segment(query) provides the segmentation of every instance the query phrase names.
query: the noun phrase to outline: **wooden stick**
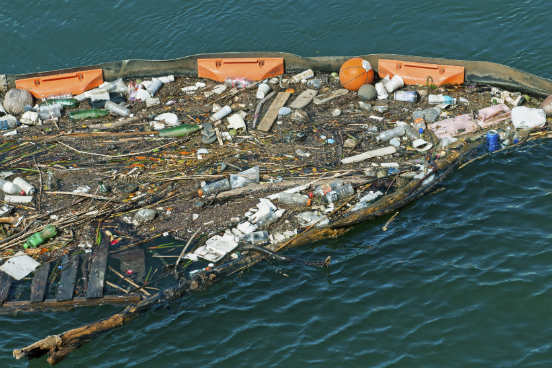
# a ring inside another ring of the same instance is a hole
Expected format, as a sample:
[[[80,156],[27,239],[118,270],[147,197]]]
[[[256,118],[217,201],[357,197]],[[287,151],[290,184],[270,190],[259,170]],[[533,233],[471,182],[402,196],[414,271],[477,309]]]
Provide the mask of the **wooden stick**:
[[[84,197],[103,200],[111,201],[115,201],[119,202],[116,198],[110,197],[106,197],[87,193],[77,192],[54,191],[53,191],[45,191],[46,194],[59,195],[67,195]]]
[[[117,271],[112,267],[110,266],[108,266],[110,270],[122,279],[128,283],[133,286],[138,290],[142,291],[145,295],[150,296],[151,296],[151,294],[141,286],[139,285],[129,278],[128,278]]]
[[[128,294],[128,291],[125,289],[115,284],[110,282],[111,281],[105,281],[105,282],[107,285],[119,290],[125,293],[126,294]]]
[[[175,273],[181,259],[185,253],[191,243],[200,230],[200,228],[194,232],[188,241],[185,246],[182,250],[175,264]]]
[[[153,152],[170,145],[176,144],[178,142],[176,141],[170,142],[166,144],[160,146],[147,151],[137,152],[127,154],[115,155],[110,155],[102,154],[91,152],[82,151],[68,145],[62,142],[58,141],[57,143],[61,144],[61,145],[74,151],[79,153],[84,154],[95,156],[105,157],[110,158],[116,158],[134,156]]]
[[[382,231],[387,231],[388,229],[389,224],[392,222],[399,213],[399,211],[398,211],[392,215],[391,218],[388,219],[382,228]]]

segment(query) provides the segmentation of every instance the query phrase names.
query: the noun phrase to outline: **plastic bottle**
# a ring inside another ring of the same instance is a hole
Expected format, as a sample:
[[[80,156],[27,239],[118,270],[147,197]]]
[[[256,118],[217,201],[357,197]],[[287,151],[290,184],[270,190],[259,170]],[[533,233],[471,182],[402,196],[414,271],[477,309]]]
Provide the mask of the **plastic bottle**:
[[[226,116],[229,115],[232,111],[231,107],[227,105],[220,109],[209,118],[214,122],[222,119]]]
[[[381,132],[376,138],[377,141],[387,141],[395,137],[400,137],[404,135],[405,134],[405,130],[404,126],[396,126],[398,127]]]
[[[186,136],[191,134],[199,130],[202,130],[200,126],[196,124],[181,124],[181,125],[160,130],[159,132],[159,136],[164,137],[177,137]]]
[[[346,184],[340,180],[335,180],[335,181],[325,184],[319,186],[315,189],[314,193],[318,196],[325,198],[328,203],[332,203],[340,199],[354,194],[354,190],[351,184]]]
[[[81,120],[94,118],[98,118],[106,116],[109,114],[109,111],[104,109],[90,109],[86,110],[79,110],[70,112],[69,115],[72,120]]]
[[[241,172],[237,174],[230,174],[230,184],[232,189],[243,187],[249,184],[254,183],[258,183],[260,179],[260,173],[259,168],[260,167],[256,166]]]
[[[235,87],[239,89],[251,87],[254,83],[253,82],[245,78],[233,78],[229,77],[225,79],[225,85],[229,87]]]
[[[394,93],[394,100],[398,101],[415,103],[418,99],[418,93],[415,91],[398,91]]]
[[[153,97],[161,87],[163,84],[164,83],[160,80],[156,78],[153,78],[147,89],[147,92]]]
[[[17,178],[13,179],[13,184],[14,184],[20,187],[23,192],[27,195],[30,195],[34,194],[35,190],[34,186],[27,182],[27,181],[20,177],[15,177]]]
[[[4,193],[9,194],[18,194],[22,192],[22,189],[17,185],[10,181],[5,181],[7,180],[0,179],[0,187]]]
[[[277,199],[280,204],[289,205],[289,206],[306,207],[311,205],[311,199],[306,195],[301,194],[297,193],[291,193],[283,192],[278,194]]]
[[[15,117],[14,119],[3,117],[0,121],[0,130],[6,130],[14,128],[17,126],[17,120]],[[9,115],[10,117],[12,116],[10,115]]]
[[[293,83],[297,83],[301,81],[302,80],[312,78],[314,75],[314,73],[312,69],[308,69],[304,71],[291,77],[291,82]]]
[[[198,191],[198,196],[203,197],[204,195],[215,194],[222,191],[229,190],[231,189],[230,183],[228,179],[224,178],[226,179],[224,179],[207,184],[203,185]]]
[[[249,244],[257,245],[261,245],[267,243],[269,240],[269,235],[267,231],[256,231],[251,233],[247,234],[240,239],[242,241]]]
[[[45,102],[47,106],[48,105],[58,104],[64,107],[72,107],[70,108],[76,107],[79,105],[79,101],[77,99],[73,98],[47,98]]]
[[[428,97],[428,103],[431,104],[452,104],[452,105],[456,104],[456,99],[446,95],[436,95],[430,94]]]
[[[109,110],[112,113],[121,116],[126,117],[130,115],[130,113],[129,109],[121,105],[115,103],[111,101],[106,101],[105,104],[105,109]]]
[[[270,90],[271,89],[269,85],[265,83],[260,83],[257,90],[256,97],[258,99],[263,99]]]
[[[419,130],[418,130],[413,127],[409,125],[404,125],[405,133],[409,139],[414,140],[419,138],[420,136]]]
[[[40,119],[45,120],[57,118],[61,117],[61,111],[63,108],[61,104],[55,103],[53,104],[45,104],[39,105],[39,111],[38,111]]]
[[[26,249],[30,247],[35,249],[39,245],[43,243],[47,240],[57,235],[57,228],[53,225],[46,225],[43,230],[34,234],[30,236],[24,244],[23,247]]]

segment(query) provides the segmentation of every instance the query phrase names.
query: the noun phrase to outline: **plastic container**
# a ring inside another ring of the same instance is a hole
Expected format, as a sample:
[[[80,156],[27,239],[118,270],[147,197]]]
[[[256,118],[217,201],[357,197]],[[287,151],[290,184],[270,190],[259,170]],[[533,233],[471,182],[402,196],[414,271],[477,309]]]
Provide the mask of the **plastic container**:
[[[14,128],[17,126],[17,118],[11,115],[7,115],[0,118],[0,129],[2,130],[6,130]]]
[[[431,104],[448,104],[455,105],[457,101],[455,100],[457,99],[446,95],[438,95],[430,94],[428,97],[428,103]]]
[[[379,82],[375,84],[375,86],[378,100],[388,99],[388,94],[386,89],[383,83],[381,82]]]
[[[511,118],[513,124],[516,129],[531,129],[544,126],[546,122],[546,114],[543,109],[531,108],[523,106],[514,107],[511,111]]]
[[[283,192],[278,194],[277,199],[280,204],[291,206],[302,207],[306,207],[311,205],[311,199],[306,195],[301,194],[297,193],[291,193]]]
[[[106,101],[105,104],[105,109],[106,109],[113,114],[125,117],[129,117],[130,113],[129,109],[121,105],[115,103],[111,101]]]
[[[403,87],[404,86],[404,82],[402,78],[398,75],[394,75],[391,80],[385,79],[383,79],[382,82],[384,86],[388,93],[392,93],[398,89]]]
[[[223,191],[230,190],[231,188],[229,180],[225,178],[221,180],[209,183],[202,186],[198,191],[198,196],[202,197],[206,195],[215,194]]]
[[[267,231],[256,231],[251,233],[247,234],[240,239],[240,241],[247,243],[247,244],[260,245],[268,243],[269,239],[269,235]]]
[[[232,110],[230,106],[226,105],[220,109],[210,117],[210,120],[214,122],[222,119],[228,115],[232,112]]]
[[[229,87],[234,87],[239,89],[246,88],[250,87],[255,83],[245,78],[233,78],[229,77],[225,79],[225,85]]]
[[[174,127],[163,129],[159,131],[159,136],[164,137],[177,137],[186,136],[195,132],[202,129],[201,128],[200,126],[196,124],[181,124],[181,125]]]
[[[259,183],[260,177],[259,167],[256,166],[241,172],[237,174],[231,174],[229,179],[230,183],[232,189],[243,187],[249,184],[254,183]]]
[[[22,178],[20,177],[15,177],[17,178],[13,179],[13,184],[14,184],[20,187],[23,192],[27,195],[33,195],[35,191],[35,187]]]
[[[57,235],[57,228],[53,225],[46,225],[43,230],[34,234],[30,236],[24,244],[23,247],[26,249],[30,247],[35,249],[39,245],[43,243],[47,240]]]
[[[499,149],[500,147],[499,136],[497,131],[495,130],[491,130],[487,132],[486,137],[487,148],[489,152],[493,152]]]
[[[396,101],[409,102],[413,103],[417,102],[418,98],[418,93],[415,91],[398,91],[394,93],[394,100]]]
[[[10,181],[5,181],[7,180],[0,179],[0,187],[4,193],[9,194],[19,194],[23,191],[22,190],[19,186]]]
[[[256,97],[258,99],[262,99],[266,97],[266,95],[271,89],[269,85],[265,83],[260,83],[257,90]]]
[[[383,141],[387,141],[395,137],[400,137],[404,135],[405,133],[405,127],[403,126],[396,126],[398,127],[381,132],[376,138],[377,142]]]
[[[156,94],[163,84],[164,83],[160,80],[154,77],[146,90],[152,97]]]

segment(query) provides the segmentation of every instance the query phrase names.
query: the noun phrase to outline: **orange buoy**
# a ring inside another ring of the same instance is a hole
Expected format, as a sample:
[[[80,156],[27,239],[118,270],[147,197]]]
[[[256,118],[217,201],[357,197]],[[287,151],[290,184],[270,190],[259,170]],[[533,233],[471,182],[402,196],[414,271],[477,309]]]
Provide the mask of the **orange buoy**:
[[[356,91],[363,85],[368,83],[372,83],[374,79],[374,72],[369,62],[359,57],[348,59],[341,67],[339,73],[340,82],[343,87],[349,90]]]

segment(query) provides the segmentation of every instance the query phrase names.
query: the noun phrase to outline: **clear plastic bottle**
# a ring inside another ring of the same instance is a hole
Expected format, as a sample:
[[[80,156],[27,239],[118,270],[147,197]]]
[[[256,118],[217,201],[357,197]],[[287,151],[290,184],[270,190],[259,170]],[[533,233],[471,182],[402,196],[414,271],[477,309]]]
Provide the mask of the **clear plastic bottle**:
[[[26,195],[30,195],[34,194],[35,190],[34,186],[27,182],[27,181],[20,177],[15,177],[17,178],[13,179],[13,184],[14,184],[21,188],[21,189]]]
[[[201,197],[205,195],[214,194],[215,194],[222,191],[229,190],[231,189],[230,183],[228,179],[227,178],[207,184],[203,185],[198,191],[198,195]]]
[[[266,244],[269,240],[269,235],[267,231],[257,231],[244,235],[240,240],[248,244],[259,245]]]
[[[9,194],[19,194],[23,191],[22,190],[19,186],[10,181],[5,181],[7,180],[0,179],[0,187],[4,193]]]
[[[64,107],[60,104],[56,103],[52,104],[44,104],[39,106],[39,111],[38,111],[40,119],[44,120],[53,119],[61,117],[61,111]]]
[[[105,105],[105,109],[109,110],[113,114],[125,117],[129,117],[130,113],[129,109],[121,105],[115,103],[111,101],[106,101]]]
[[[418,93],[415,91],[396,91],[398,92],[394,92],[394,100],[398,101],[415,103],[418,99]]]
[[[298,193],[291,193],[283,192],[278,194],[277,199],[280,204],[288,205],[290,206],[305,207],[310,206],[311,200],[308,196]]]
[[[381,132],[376,138],[377,141],[387,141],[395,137],[400,137],[404,135],[405,134],[405,130],[404,126],[396,126],[398,127]]]
[[[322,197],[329,203],[335,202],[342,198],[344,198],[354,194],[354,189],[350,183],[345,184],[342,180],[336,180],[326,184],[321,185],[316,187],[314,192],[317,196]]]
[[[225,79],[225,85],[229,87],[235,87],[239,89],[246,88],[250,87],[255,83],[245,78],[233,78],[229,77]]]
[[[260,173],[259,168],[260,167],[256,166],[239,173],[230,175],[230,184],[232,189],[243,187],[249,184],[254,183],[258,183],[260,179]]]

